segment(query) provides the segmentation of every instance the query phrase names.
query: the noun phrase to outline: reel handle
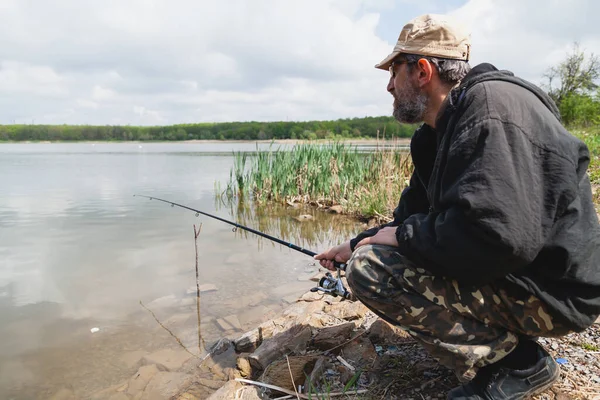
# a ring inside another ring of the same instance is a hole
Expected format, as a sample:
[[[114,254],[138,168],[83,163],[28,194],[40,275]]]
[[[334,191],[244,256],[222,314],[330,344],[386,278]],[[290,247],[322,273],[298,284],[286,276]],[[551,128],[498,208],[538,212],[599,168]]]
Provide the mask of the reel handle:
[[[334,265],[335,268],[342,271],[345,271],[346,269],[347,264],[345,263],[340,263],[336,261],[333,261]]]

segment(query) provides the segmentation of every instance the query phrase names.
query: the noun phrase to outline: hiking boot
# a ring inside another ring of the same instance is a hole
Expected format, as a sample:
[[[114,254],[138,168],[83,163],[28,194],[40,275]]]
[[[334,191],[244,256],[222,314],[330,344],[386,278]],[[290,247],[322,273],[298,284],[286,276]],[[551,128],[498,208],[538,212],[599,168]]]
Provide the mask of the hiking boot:
[[[522,345],[531,348],[534,344],[536,348],[537,362],[524,364],[529,368],[520,369],[509,367],[501,360],[497,363],[485,367],[479,370],[475,378],[470,382],[462,386],[455,388],[448,393],[447,399],[462,400],[514,400],[525,399],[550,387],[558,378],[560,373],[559,367],[554,360],[539,344],[530,341]],[[513,363],[518,353],[512,356]]]

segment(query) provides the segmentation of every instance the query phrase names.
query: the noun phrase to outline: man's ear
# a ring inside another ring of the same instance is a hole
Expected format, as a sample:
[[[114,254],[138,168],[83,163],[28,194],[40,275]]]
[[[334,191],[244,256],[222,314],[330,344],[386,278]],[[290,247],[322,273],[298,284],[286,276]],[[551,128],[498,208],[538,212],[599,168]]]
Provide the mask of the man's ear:
[[[434,67],[431,62],[423,58],[420,58],[417,63],[417,80],[420,88],[426,85],[432,80],[434,73]]]

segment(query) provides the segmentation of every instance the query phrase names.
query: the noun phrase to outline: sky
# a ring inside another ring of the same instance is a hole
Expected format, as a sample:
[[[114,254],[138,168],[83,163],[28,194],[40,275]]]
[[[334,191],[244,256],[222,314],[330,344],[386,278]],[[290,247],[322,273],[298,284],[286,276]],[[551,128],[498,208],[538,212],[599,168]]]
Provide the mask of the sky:
[[[471,66],[487,61],[540,85],[547,69],[561,61],[577,41],[587,53],[600,54],[600,31],[593,16],[600,15],[600,1],[586,0],[223,0],[0,0],[0,123],[126,125],[166,125],[182,123],[238,121],[301,121],[391,115],[393,98],[385,91],[389,74],[373,66],[390,53],[404,24],[413,18],[426,13],[449,14],[463,24],[472,34]]]

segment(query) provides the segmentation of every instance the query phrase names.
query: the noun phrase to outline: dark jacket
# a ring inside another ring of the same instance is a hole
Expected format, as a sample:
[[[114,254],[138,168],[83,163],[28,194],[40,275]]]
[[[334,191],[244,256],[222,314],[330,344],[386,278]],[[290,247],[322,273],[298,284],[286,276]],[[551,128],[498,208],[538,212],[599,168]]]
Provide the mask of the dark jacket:
[[[557,108],[550,98],[539,88],[507,71],[499,71],[489,64],[481,64],[472,69],[460,85],[451,92],[437,117],[435,130],[425,124],[416,131],[411,142],[411,153],[415,169],[408,187],[404,190],[390,226],[398,226],[396,233],[400,252],[413,262],[435,274],[454,278],[474,287],[492,283],[508,290],[516,285],[536,295],[550,306],[554,316],[577,332],[591,325],[600,313],[600,230],[592,199],[590,182],[586,172],[590,158],[586,145],[566,131],[560,122]],[[364,237],[375,234],[378,227],[363,233],[351,241],[352,249]]]

